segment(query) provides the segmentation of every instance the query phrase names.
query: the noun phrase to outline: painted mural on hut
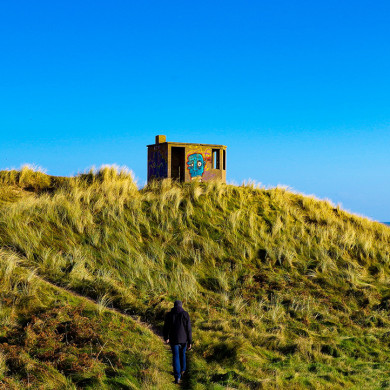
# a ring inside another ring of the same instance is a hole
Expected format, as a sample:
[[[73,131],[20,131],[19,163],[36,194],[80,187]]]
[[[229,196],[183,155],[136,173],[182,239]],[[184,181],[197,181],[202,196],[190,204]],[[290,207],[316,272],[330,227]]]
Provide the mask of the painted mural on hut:
[[[189,174],[191,179],[209,180],[215,176],[211,171],[212,167],[212,148],[199,145],[191,145],[186,148],[186,163]]]
[[[194,153],[187,156],[187,168],[188,168],[191,179],[197,177],[202,177],[204,172],[204,170],[206,163],[204,159],[202,154],[198,153]]]

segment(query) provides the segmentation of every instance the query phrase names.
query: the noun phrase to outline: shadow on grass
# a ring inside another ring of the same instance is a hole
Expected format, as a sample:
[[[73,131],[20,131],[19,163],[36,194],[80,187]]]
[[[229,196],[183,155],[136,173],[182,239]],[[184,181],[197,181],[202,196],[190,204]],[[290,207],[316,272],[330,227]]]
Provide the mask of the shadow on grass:
[[[187,359],[187,367],[186,372],[183,376],[180,388],[188,390],[195,389],[196,383],[195,377],[192,374],[194,367],[193,361],[192,359],[193,355],[192,351],[187,351],[186,355]]]

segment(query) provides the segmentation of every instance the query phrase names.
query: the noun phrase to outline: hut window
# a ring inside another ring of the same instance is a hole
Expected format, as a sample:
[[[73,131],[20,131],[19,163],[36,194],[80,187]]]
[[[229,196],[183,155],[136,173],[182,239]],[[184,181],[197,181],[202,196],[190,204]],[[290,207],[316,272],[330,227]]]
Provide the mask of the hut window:
[[[219,149],[213,149],[213,168],[216,169],[220,169],[220,153]]]

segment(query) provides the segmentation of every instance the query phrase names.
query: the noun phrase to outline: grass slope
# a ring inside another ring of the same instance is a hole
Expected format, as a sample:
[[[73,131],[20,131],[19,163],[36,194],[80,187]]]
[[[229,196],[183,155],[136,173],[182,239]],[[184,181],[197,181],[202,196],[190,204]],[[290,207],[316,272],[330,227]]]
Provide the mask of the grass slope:
[[[164,314],[174,299],[182,298],[193,319],[195,347],[189,357],[191,370],[184,387],[194,389],[255,388],[324,389],[377,389],[390,387],[390,289],[390,228],[350,214],[327,202],[289,192],[282,188],[264,189],[249,185],[239,187],[217,183],[177,184],[169,181],[157,182],[139,191],[129,172],[108,168],[71,178],[56,178],[25,168],[20,171],[0,171],[0,257],[1,261],[0,316],[1,332],[0,383],[13,388],[171,388],[170,355],[159,337],[130,319],[104,308],[115,307],[161,329]],[[41,278],[97,301],[97,305],[80,300],[63,289],[50,286]]]

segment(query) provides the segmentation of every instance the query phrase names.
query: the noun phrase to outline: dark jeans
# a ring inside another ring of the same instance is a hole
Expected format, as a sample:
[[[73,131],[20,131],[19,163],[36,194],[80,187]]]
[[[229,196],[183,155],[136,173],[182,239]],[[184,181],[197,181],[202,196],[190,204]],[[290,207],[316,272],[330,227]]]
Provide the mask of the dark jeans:
[[[186,370],[186,351],[187,345],[186,343],[183,343],[179,344],[171,345],[172,352],[173,356],[173,363],[174,375],[176,379],[180,379],[181,375],[181,372]]]

